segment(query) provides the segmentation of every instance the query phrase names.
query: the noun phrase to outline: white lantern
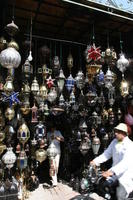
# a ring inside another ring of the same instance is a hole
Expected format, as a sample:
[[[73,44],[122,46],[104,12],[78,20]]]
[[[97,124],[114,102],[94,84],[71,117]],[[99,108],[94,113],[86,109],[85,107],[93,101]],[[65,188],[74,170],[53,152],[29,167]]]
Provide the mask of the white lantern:
[[[55,101],[57,97],[57,93],[55,87],[52,87],[50,90],[49,94],[48,92],[48,97],[47,98],[50,103],[51,103]]]
[[[62,92],[64,85],[65,81],[65,77],[62,69],[60,69],[60,73],[57,81],[58,87],[60,92]]]
[[[13,152],[12,149],[14,148],[10,147],[8,149],[7,147],[7,152],[3,155],[2,160],[8,169],[12,168],[16,160],[16,156]]]
[[[21,59],[21,57],[19,53],[16,49],[9,45],[11,44],[9,42],[8,48],[7,48],[0,53],[0,62],[2,66],[9,69],[12,68],[16,68],[20,65]]]
[[[37,80],[35,76],[34,79],[32,82],[31,88],[31,92],[35,95],[37,95],[37,94],[39,90],[39,85]]]
[[[100,147],[100,139],[96,136],[95,136],[92,141],[92,148],[94,155],[97,155]]]
[[[124,54],[121,54],[120,57],[117,62],[117,68],[123,73],[126,69],[129,64],[129,61],[125,58]]]

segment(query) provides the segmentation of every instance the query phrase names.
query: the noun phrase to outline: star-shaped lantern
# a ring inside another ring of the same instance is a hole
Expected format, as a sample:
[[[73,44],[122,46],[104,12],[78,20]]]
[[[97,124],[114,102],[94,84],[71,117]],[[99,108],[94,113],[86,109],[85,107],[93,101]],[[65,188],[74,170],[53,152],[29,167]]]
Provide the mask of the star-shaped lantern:
[[[101,54],[100,51],[101,53],[100,47],[96,47],[95,44],[95,43],[91,46],[90,47],[88,50],[88,61],[90,59],[95,61],[100,59],[101,58]]]
[[[48,79],[46,79],[46,84],[49,89],[54,85],[54,80],[56,79],[52,79],[50,75]]]

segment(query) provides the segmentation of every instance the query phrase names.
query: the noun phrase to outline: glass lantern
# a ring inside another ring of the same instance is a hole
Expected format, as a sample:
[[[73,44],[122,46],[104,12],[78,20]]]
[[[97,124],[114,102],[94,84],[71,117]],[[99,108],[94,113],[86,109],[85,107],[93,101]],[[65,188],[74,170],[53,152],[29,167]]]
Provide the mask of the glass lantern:
[[[59,90],[59,92],[62,92],[64,85],[65,81],[65,77],[62,69],[60,69],[60,73],[58,77],[57,82]]]
[[[16,156],[13,152],[12,149],[14,148],[10,147],[8,149],[7,147],[7,152],[3,155],[2,160],[8,169],[12,168],[16,160]]]

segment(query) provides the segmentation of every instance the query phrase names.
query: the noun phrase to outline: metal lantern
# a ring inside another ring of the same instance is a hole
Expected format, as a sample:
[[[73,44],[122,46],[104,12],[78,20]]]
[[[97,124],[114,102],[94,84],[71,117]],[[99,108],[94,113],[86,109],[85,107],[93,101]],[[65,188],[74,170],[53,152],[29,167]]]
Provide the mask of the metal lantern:
[[[82,153],[83,156],[85,156],[88,152],[91,147],[91,144],[90,140],[83,140],[81,143],[79,148],[81,153]]]
[[[0,130],[0,143],[4,140],[5,136],[5,132],[4,131]]]
[[[122,116],[122,113],[119,107],[118,109],[117,116],[119,121],[120,121]]]
[[[88,102],[88,103],[90,106],[94,106],[95,105],[97,100],[98,100],[98,97],[96,92],[92,87],[91,91],[90,89],[86,95]]]
[[[35,130],[35,137],[38,141],[39,140],[43,139],[46,134],[46,127],[41,123],[43,122],[39,121],[39,124],[36,125]]]
[[[3,155],[2,160],[8,169],[12,168],[16,160],[16,156],[13,152],[12,149],[14,148],[11,147],[9,148],[7,148],[7,152]]]
[[[6,79],[6,83],[4,85],[4,92],[8,94],[14,91],[13,80],[11,76],[8,76]]]
[[[47,98],[50,103],[52,103],[56,100],[57,96],[56,88],[54,87],[53,86],[50,90],[50,92],[48,94]]]
[[[29,99],[26,99],[27,101],[22,102],[20,109],[24,115],[30,114],[29,113],[31,109],[30,108],[30,104]]]
[[[116,78],[116,76],[110,69],[109,67],[105,75],[105,87],[109,89],[113,86],[112,85]]]
[[[45,85],[46,84],[44,84],[40,86],[40,95],[44,101],[47,97],[47,89]]]
[[[95,156],[97,155],[100,147],[100,140],[95,134],[95,136],[92,141],[92,149]]]
[[[72,78],[72,74],[70,74],[70,75],[66,80],[66,84],[65,85],[68,91],[70,92],[74,87],[75,81],[73,77]]]
[[[47,150],[47,154],[50,160],[54,158],[57,154],[57,150],[54,144],[52,143],[51,143],[48,148]]]
[[[28,96],[29,98],[30,92],[30,87],[28,82],[26,82],[25,84],[24,82],[22,89],[21,87],[21,91],[24,96]]]
[[[106,133],[102,138],[102,144],[104,148],[104,151],[107,147],[109,142],[109,135]]]
[[[73,66],[73,58],[71,53],[70,52],[67,58],[67,65],[70,71],[71,71],[71,70]]]
[[[129,86],[128,82],[124,79],[124,74],[121,82],[120,85],[120,91],[122,96],[125,97],[129,94]]]
[[[76,83],[77,89],[78,87],[81,91],[84,87],[85,85],[85,78],[83,72],[80,70],[77,75],[75,79],[76,81]]]
[[[93,81],[95,76],[97,75],[95,74],[98,74],[100,69],[101,69],[102,66],[100,65],[92,64],[94,65],[87,64],[86,66],[87,72],[89,83],[93,83],[91,82]]]
[[[33,67],[30,63],[28,59],[26,59],[26,60],[22,67],[22,73],[26,76],[24,77],[29,78],[30,76],[33,72]]]
[[[104,84],[104,73],[101,68],[99,72],[97,75],[96,79],[99,86],[103,86]]]
[[[47,116],[49,115],[49,110],[48,105],[49,104],[45,103],[44,108],[44,115]]]
[[[115,116],[112,108],[111,107],[108,111],[108,114],[109,124],[112,125],[114,124]]]
[[[35,76],[34,78],[31,85],[31,91],[34,95],[38,95],[37,94],[39,90],[39,85],[37,80]]]
[[[0,57],[0,62],[2,66],[9,69],[12,68],[16,68],[20,65],[21,59],[21,57],[18,51],[14,48],[10,46],[10,44],[9,42],[8,48],[2,51],[1,50]]]
[[[14,36],[19,30],[18,26],[15,24],[13,20],[12,21],[11,23],[6,25],[5,29],[10,36]]]
[[[41,149],[36,150],[35,154],[36,156],[36,160],[40,162],[41,164],[45,159],[46,161],[47,155],[47,151],[43,150],[45,149],[39,148]]]
[[[120,57],[117,62],[117,67],[123,74],[129,64],[129,61],[125,58],[124,54],[120,54]]]
[[[27,161],[28,159],[26,154],[24,150],[22,150],[22,152],[21,150],[17,159],[17,167],[21,170],[25,169],[27,166]]]
[[[22,124],[22,125],[19,126],[17,133],[17,137],[19,140],[23,145],[27,142],[30,137],[30,132],[28,127],[24,121]]]
[[[75,96],[73,90],[72,91],[70,95],[70,102],[71,106],[73,104],[75,104]]]
[[[61,94],[59,98],[59,106],[64,107],[65,105],[65,100],[63,94]]]
[[[37,115],[38,109],[35,105],[34,103],[34,106],[31,108],[32,112],[32,117],[31,122],[33,123],[37,123],[38,122]]]
[[[50,76],[52,73],[52,69],[47,68],[46,64],[45,63],[42,67],[42,72],[43,78],[45,81],[49,74]]]
[[[82,118],[79,124],[79,129],[84,132],[85,131],[87,130],[87,125],[85,120],[83,119]]]
[[[115,88],[113,87],[111,87],[108,92],[108,97],[109,105],[112,106],[113,106],[113,105],[115,101]]]
[[[11,108],[7,108],[5,112],[5,116],[9,121],[13,119],[15,115],[15,111],[13,107]]]
[[[59,92],[62,92],[64,85],[65,81],[65,77],[62,69],[60,69],[60,73],[57,79],[58,89],[59,87]]]

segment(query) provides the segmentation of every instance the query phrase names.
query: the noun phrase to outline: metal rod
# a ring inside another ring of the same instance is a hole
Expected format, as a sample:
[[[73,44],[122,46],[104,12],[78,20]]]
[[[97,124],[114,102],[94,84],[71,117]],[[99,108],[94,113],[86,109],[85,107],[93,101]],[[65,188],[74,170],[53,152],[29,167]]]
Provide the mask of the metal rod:
[[[70,0],[62,0],[62,1],[73,4],[87,8],[97,11],[101,12],[114,16],[124,19],[131,21],[133,21],[133,18],[131,18],[117,14],[109,11],[104,10],[97,8],[87,5],[80,3],[75,2]]]
[[[87,44],[74,41],[66,40],[62,39],[58,39],[47,37],[36,35],[32,35],[32,38],[41,39],[52,41],[62,42],[67,43],[76,44],[74,45],[79,45],[86,46]],[[28,34],[24,34],[25,37],[26,35],[26,37],[30,35]]]

